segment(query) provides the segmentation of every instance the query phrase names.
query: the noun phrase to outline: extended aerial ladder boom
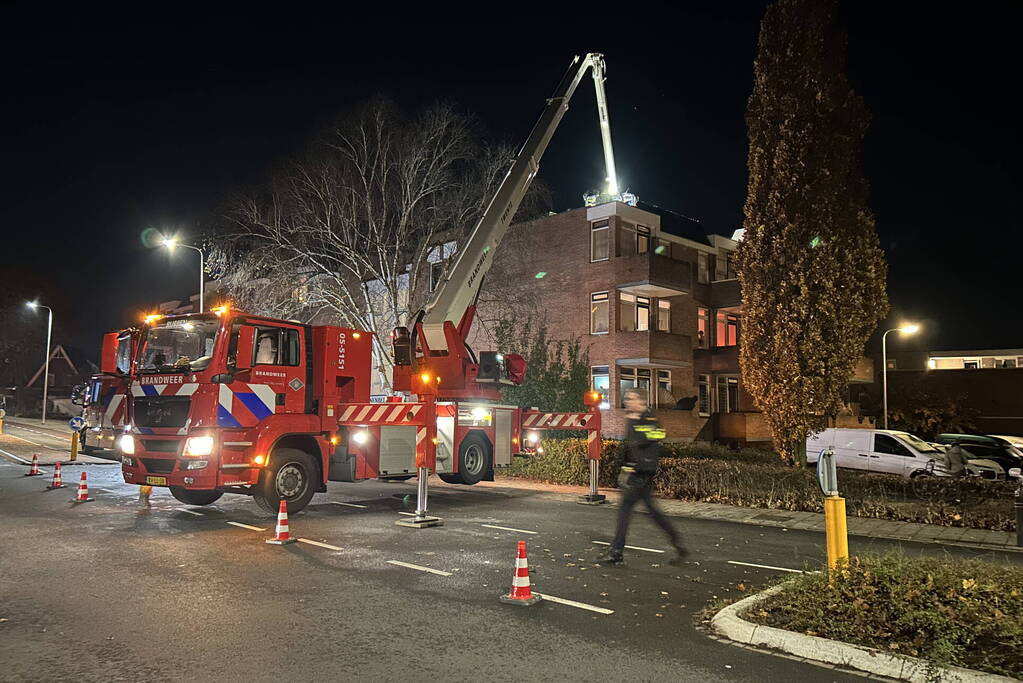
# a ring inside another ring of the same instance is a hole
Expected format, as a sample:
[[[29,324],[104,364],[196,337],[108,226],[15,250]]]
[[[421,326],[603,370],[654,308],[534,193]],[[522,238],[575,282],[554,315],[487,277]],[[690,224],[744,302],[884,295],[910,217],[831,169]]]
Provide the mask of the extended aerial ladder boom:
[[[422,322],[423,335],[431,353],[448,351],[448,340],[444,332],[445,322],[449,321],[464,334],[468,333],[465,317],[474,304],[484,277],[491,267],[495,253],[539,168],[539,162],[568,107],[569,102],[587,70],[591,68],[596,92],[609,193],[614,195],[618,193],[604,85],[605,66],[602,53],[591,53],[583,57],[576,56],[518,154],[495,195],[464,246],[459,251],[455,262],[425,307]]]

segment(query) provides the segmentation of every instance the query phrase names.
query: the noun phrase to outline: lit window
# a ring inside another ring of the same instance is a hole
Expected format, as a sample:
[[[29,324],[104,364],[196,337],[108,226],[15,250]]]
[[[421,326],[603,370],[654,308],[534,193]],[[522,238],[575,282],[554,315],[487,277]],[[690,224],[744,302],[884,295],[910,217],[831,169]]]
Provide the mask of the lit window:
[[[733,376],[719,376],[717,379],[717,411],[721,413],[737,412],[739,410],[738,401],[738,378]]]
[[[736,346],[738,343],[738,316],[719,311],[716,315],[716,327],[715,346]]]
[[[649,251],[650,235],[650,229],[646,226],[638,225],[636,228],[636,250],[637,254],[644,254]]]
[[[627,332],[636,330],[635,322],[636,320],[636,296],[625,293],[620,293],[619,326],[619,330]]]
[[[708,348],[709,344],[709,309],[701,307],[698,308],[698,319],[697,340],[699,348]]]
[[[664,299],[659,299],[658,302],[657,329],[662,332],[670,333],[671,329],[671,306],[670,302]]]
[[[591,334],[603,334],[609,331],[609,292],[599,292],[591,294],[591,303],[590,330]]]
[[[591,262],[607,260],[609,257],[609,222],[606,220],[591,224]]]
[[[650,306],[650,299],[647,297],[636,297],[636,322],[635,329],[638,331],[644,331],[649,330]]]
[[[631,389],[639,391],[649,404],[650,374],[650,369],[646,368],[632,368],[624,367],[619,369],[619,403],[620,407],[625,408],[624,401],[625,392]]]
[[[600,393],[602,397],[600,407],[602,409],[607,409],[609,406],[609,366],[591,366],[591,385],[592,389]]]
[[[657,390],[654,403],[655,407],[673,408],[676,402],[671,390],[671,370],[657,370]]]

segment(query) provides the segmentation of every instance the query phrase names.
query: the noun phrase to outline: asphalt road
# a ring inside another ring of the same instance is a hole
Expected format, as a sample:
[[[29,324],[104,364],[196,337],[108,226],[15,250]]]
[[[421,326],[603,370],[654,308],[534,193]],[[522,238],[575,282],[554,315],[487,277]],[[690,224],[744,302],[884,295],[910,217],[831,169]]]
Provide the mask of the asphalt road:
[[[444,527],[416,530],[394,526],[400,512],[413,508],[414,483],[333,484],[307,510],[291,517],[291,535],[330,546],[302,542],[282,547],[265,544],[274,526],[246,497],[227,496],[207,508],[186,507],[158,488],[149,510],[138,507],[136,487],[122,484],[117,466],[101,465],[64,467],[67,489],[46,491],[47,477],[24,477],[26,466],[0,461],[0,621],[0,680],[152,681],[261,680],[460,680],[811,681],[857,680],[857,676],[721,643],[695,629],[692,616],[711,601],[761,586],[785,572],[735,562],[797,570],[817,568],[824,551],[820,534],[703,520],[676,519],[694,553],[684,567],[668,566],[663,536],[646,517],[637,518],[628,543],[648,550],[629,550],[627,566],[608,569],[592,563],[612,532],[614,508],[582,506],[530,491],[435,486],[431,490],[431,511],[445,518]],[[510,589],[517,540],[527,540],[533,590],[583,606],[544,601],[527,608],[501,604],[497,597]],[[95,501],[76,506],[69,503],[83,466]],[[853,551],[894,544],[852,540]],[[947,552],[937,547],[906,545],[913,552]],[[949,549],[955,555],[981,554],[962,549]]]

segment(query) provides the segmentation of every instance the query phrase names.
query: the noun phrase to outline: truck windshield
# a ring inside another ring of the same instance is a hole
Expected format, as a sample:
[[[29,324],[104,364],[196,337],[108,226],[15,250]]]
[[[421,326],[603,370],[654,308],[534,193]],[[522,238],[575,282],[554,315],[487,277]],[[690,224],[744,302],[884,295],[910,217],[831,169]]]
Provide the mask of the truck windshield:
[[[214,320],[181,319],[183,320],[168,320],[149,328],[146,336],[145,345],[139,365],[139,370],[144,373],[176,372],[202,370],[208,366],[211,360],[219,322]]]
[[[894,432],[897,436],[911,445],[920,453],[938,453],[940,451],[918,437],[914,435],[904,432]]]

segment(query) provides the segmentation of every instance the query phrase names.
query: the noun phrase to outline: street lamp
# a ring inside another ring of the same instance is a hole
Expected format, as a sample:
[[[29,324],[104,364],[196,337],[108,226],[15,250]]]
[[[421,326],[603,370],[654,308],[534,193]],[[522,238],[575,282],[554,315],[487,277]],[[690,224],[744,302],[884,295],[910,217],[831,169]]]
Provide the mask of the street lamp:
[[[48,306],[42,305],[37,302],[27,302],[26,304],[30,309],[45,308],[48,312],[48,321],[44,377],[44,385],[42,407],[42,423],[45,424],[47,407],[48,393],[48,385],[51,339],[53,312]]]
[[[887,365],[886,338],[889,333],[897,331],[904,335],[911,335],[919,331],[920,327],[917,323],[908,323],[896,328],[888,329],[882,336],[882,363],[883,367],[882,371],[883,383],[883,429],[888,429],[887,387]]]
[[[199,301],[199,311],[201,314],[204,310],[204,254],[201,248],[179,243],[176,237],[170,238],[163,238],[162,245],[172,252],[175,247],[181,247],[191,249],[199,253],[200,257],[200,278]]]

